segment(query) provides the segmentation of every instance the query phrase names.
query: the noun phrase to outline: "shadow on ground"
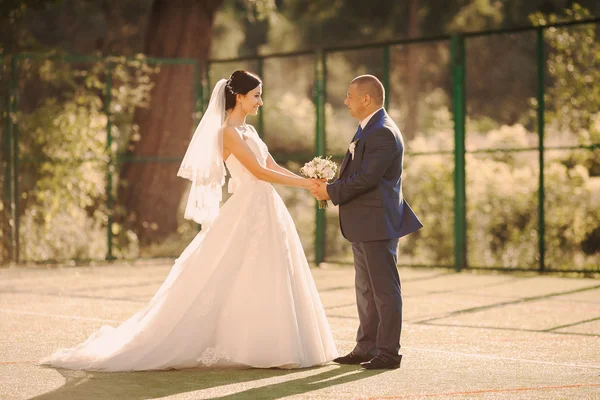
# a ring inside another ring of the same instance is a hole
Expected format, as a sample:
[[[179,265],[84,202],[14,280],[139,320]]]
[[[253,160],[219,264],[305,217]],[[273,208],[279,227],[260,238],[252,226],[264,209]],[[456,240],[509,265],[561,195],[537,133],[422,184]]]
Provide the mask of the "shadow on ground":
[[[201,369],[135,372],[120,372],[114,373],[79,371],[56,369],[65,379],[64,385],[50,392],[29,399],[34,400],[92,399],[103,400],[124,399],[135,400],[150,399],[210,389],[212,393],[219,393],[218,388],[222,386],[222,396],[218,395],[212,398],[245,399],[273,399],[305,393],[374,376],[382,372],[361,370],[355,366],[340,366],[336,365],[299,370],[261,369],[239,369],[211,370]],[[282,377],[285,381],[254,388],[232,394],[225,386],[240,383]],[[306,377],[303,372],[320,370],[324,371]],[[302,378],[294,379],[291,374],[302,374]]]
[[[246,399],[275,399],[294,395],[298,395],[325,388],[347,383],[374,376],[386,372],[381,370],[364,370],[354,366],[338,366],[334,369],[330,370],[304,378],[289,380],[285,382],[254,388],[233,394],[215,398],[224,398],[237,400]]]

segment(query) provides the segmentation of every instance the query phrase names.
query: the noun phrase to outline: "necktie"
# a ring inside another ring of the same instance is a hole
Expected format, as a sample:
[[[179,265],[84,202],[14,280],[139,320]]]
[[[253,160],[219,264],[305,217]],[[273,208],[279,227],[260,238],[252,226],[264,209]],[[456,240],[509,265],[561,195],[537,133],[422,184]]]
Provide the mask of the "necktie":
[[[353,141],[352,139],[353,142],[359,139],[360,135],[362,131],[362,128],[360,124],[358,125],[360,126],[358,126],[356,134],[354,136]]]

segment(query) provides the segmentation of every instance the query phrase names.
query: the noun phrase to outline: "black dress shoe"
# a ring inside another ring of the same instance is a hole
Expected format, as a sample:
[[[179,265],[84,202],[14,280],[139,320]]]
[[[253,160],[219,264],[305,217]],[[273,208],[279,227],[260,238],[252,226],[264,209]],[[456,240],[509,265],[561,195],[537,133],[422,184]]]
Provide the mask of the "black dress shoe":
[[[400,367],[400,362],[402,357],[400,354],[400,360],[397,361],[391,358],[379,355],[369,361],[361,363],[361,367],[365,369],[396,369]]]
[[[361,356],[357,354],[352,351],[348,354],[344,356],[336,358],[333,361],[339,364],[353,365],[357,365],[365,362],[369,360],[369,358]]]

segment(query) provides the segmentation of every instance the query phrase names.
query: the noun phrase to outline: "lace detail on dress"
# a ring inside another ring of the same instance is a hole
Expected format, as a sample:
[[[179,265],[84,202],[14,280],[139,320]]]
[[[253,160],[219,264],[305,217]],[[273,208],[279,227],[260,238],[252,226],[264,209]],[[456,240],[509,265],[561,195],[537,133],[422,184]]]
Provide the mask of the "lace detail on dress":
[[[199,362],[206,366],[210,366],[215,364],[221,360],[225,360],[229,361],[230,357],[223,351],[217,348],[207,348],[197,360]]]
[[[287,209],[281,206],[277,208],[276,216],[277,214],[277,222],[279,225],[284,244],[286,261],[290,275],[294,276],[294,272],[292,267],[293,263],[292,258],[290,245],[286,227],[286,217]]]
[[[210,170],[204,171],[195,171],[193,167],[188,166],[180,167],[177,173],[177,176],[193,181],[200,185],[209,185],[218,184],[223,185],[225,180],[225,172],[226,174],[224,163],[223,166],[213,166]],[[196,176],[194,177],[195,172]]]
[[[253,219],[255,223],[252,230],[253,234],[249,240],[247,255],[245,261],[246,264],[255,265],[260,262],[259,258],[261,255],[260,247],[260,242],[264,240],[265,232],[269,220],[269,216],[260,211],[265,211],[265,207],[255,207],[256,212]],[[254,194],[253,201],[258,205],[271,200],[269,197],[264,195],[267,192],[260,190]]]
[[[181,168],[178,170],[177,176],[187,179],[191,181],[193,180],[193,171],[191,167],[189,168],[183,168],[179,167]]]
[[[266,159],[267,161],[269,151],[267,146],[261,138],[257,131],[252,126],[252,130],[254,134],[254,139],[260,152],[260,160],[262,165],[266,164]]]
[[[218,215],[220,203],[222,199],[222,187],[225,182],[226,169],[222,159],[220,162],[205,170],[198,169],[192,166],[181,166],[178,171],[178,176],[188,179],[192,181],[185,210],[184,217],[203,225],[203,228],[207,228]]]

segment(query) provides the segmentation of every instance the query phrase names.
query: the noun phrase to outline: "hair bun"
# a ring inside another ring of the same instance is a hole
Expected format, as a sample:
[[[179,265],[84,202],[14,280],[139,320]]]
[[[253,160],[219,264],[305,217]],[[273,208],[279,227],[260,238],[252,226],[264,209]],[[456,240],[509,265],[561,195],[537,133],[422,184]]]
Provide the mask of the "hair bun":
[[[244,95],[259,86],[262,82],[258,76],[250,72],[243,70],[237,70],[232,73],[226,83],[225,89],[226,103],[226,109],[234,108],[236,103],[236,95],[239,94]]]

